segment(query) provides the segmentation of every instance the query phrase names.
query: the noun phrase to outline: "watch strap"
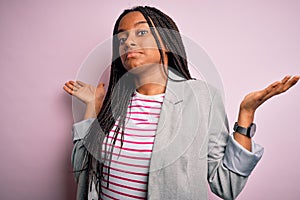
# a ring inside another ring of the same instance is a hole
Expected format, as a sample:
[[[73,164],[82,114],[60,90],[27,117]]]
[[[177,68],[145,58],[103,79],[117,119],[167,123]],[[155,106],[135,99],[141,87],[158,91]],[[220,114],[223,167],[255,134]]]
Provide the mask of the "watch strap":
[[[235,122],[233,130],[250,138],[252,138],[254,136],[256,129],[256,125],[255,123],[251,123],[251,125],[247,128],[240,126],[239,126],[237,122]]]

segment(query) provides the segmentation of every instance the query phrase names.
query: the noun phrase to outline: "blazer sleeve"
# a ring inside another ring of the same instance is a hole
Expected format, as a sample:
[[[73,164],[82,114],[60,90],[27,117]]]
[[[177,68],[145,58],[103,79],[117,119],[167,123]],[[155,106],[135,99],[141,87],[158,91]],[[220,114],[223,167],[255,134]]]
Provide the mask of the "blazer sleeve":
[[[229,131],[228,121],[223,102],[219,92],[216,91],[211,99],[211,105],[209,118],[208,137],[208,182],[213,193],[224,199],[235,199],[244,187],[250,174],[260,159],[263,153],[263,148],[252,141],[252,152],[250,152],[236,142],[233,138]]]
[[[89,174],[87,169],[84,169],[85,166],[87,166],[87,163],[83,163],[84,157],[87,150],[86,149],[83,143],[83,139],[86,135],[90,126],[94,120],[94,118],[90,118],[73,124],[72,129],[72,137],[74,145],[73,148],[71,156],[71,162],[74,174],[75,181],[77,182],[77,194],[76,199],[79,200],[83,199],[87,199],[88,193],[88,178]]]
[[[74,145],[73,148],[71,156],[71,161],[74,173],[74,175],[76,182],[78,182],[79,176],[82,171],[82,170],[84,163],[82,163],[84,159],[86,149],[84,145],[83,144],[83,140],[82,140],[86,135],[90,126],[94,120],[95,119],[91,118],[73,124],[72,131],[72,136]]]

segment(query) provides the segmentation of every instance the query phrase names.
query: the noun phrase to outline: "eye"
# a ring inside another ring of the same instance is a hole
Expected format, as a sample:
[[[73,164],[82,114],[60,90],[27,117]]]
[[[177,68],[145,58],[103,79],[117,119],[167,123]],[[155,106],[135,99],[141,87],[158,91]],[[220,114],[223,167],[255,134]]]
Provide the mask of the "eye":
[[[142,36],[148,33],[148,30],[139,30],[137,33],[138,36]]]
[[[125,37],[121,37],[123,38],[119,38],[119,45],[121,45],[125,43],[126,39]]]

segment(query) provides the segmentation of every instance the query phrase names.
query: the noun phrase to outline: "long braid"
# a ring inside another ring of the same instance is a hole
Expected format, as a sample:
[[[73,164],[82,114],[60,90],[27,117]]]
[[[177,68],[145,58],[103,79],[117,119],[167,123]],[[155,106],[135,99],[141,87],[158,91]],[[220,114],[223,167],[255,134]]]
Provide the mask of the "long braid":
[[[109,187],[109,175],[113,149],[118,135],[121,132],[121,148],[123,144],[125,123],[127,108],[135,88],[133,81],[127,81],[130,79],[130,75],[123,66],[119,55],[118,42],[115,36],[117,34],[120,21],[128,12],[138,11],[142,13],[146,20],[156,41],[161,58],[161,61],[164,66],[164,55],[162,49],[162,45],[159,40],[158,36],[154,30],[155,27],[168,51],[168,61],[169,67],[171,67],[178,71],[181,75],[187,79],[192,79],[188,69],[185,49],[178,28],[173,20],[168,16],[159,10],[155,8],[147,6],[143,7],[139,6],[134,8],[126,10],[120,15],[115,24],[113,32],[113,46],[111,70],[109,85],[102,107],[96,119],[90,128],[87,135],[84,139],[84,144],[87,149],[83,165],[88,166],[88,170],[95,172],[97,180],[97,188],[100,195],[101,189],[101,181],[104,177],[103,172],[103,167],[104,163],[107,159],[107,153],[102,154],[102,146],[106,135],[108,135],[116,122],[116,119],[119,119],[113,138],[112,145],[108,158],[109,163],[108,174],[107,187]],[[94,168],[91,160],[97,160],[97,167]],[[129,77],[127,79],[123,80],[124,75]],[[107,146],[105,144],[105,151],[106,153]]]
[[[146,19],[147,15],[151,16],[151,20],[153,21],[155,27],[158,31],[166,47],[171,53],[171,60],[174,65],[175,66],[169,66],[172,67],[182,74],[186,79],[191,79],[191,78],[187,65],[185,49],[179,32],[178,28],[173,20],[168,16],[157,9],[155,8],[150,7],[146,7],[146,12],[143,12],[143,9],[140,10],[142,14],[143,14]],[[156,34],[154,33],[153,33],[155,38]]]

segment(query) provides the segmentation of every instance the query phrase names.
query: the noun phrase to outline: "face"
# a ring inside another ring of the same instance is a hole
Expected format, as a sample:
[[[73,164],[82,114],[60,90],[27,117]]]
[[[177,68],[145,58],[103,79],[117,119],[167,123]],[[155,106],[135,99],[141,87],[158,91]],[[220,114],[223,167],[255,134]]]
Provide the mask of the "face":
[[[123,65],[128,71],[135,68],[149,64],[154,64],[161,63],[160,54],[154,37],[151,32],[150,28],[143,15],[139,11],[135,11],[127,14],[122,18],[119,24],[118,31],[118,35],[117,35],[119,42],[119,52]],[[163,52],[165,55],[165,59],[167,56],[164,49],[165,49],[163,44],[160,38],[159,39],[163,47]],[[167,65],[166,60],[165,63]]]

